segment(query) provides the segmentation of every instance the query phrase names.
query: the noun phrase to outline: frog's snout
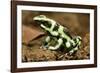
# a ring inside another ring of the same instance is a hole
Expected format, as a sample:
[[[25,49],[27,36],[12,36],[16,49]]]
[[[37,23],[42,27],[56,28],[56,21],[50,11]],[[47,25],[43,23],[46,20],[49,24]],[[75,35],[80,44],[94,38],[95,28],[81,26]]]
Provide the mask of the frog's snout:
[[[40,15],[35,17],[34,16],[33,20],[38,21],[40,21],[44,19],[45,18],[47,17],[44,15]]]

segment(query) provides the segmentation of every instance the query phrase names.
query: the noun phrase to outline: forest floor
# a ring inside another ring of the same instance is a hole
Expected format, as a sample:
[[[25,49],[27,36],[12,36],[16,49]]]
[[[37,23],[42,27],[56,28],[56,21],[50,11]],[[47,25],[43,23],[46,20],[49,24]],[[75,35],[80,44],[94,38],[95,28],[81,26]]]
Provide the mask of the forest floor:
[[[89,21],[88,23],[89,17],[90,16],[83,14],[84,15],[80,14],[72,14],[68,13],[66,17],[66,13],[61,14],[61,16],[59,15],[60,18],[62,15],[62,19],[58,18],[58,14],[52,13],[51,17],[55,19],[55,20],[60,22],[64,26],[70,30],[69,32],[73,35],[73,34],[77,36],[77,35],[82,37],[82,43],[79,50],[78,50],[72,54],[71,55],[65,52],[60,50],[52,51],[47,49],[41,48],[40,48],[43,42],[43,41],[45,38],[46,37],[45,34],[39,26],[35,25],[35,23],[30,19],[36,15],[37,15],[41,14],[39,13],[34,14],[34,11],[33,13],[31,12],[27,12],[23,11],[23,16],[22,21],[23,19],[22,32],[22,62],[32,62],[47,61],[54,61],[69,60],[78,60],[89,59],[90,57],[90,43],[89,45],[90,40],[89,25]],[[47,15],[48,17],[50,13],[41,13]],[[78,20],[75,19],[81,19],[79,20],[81,25],[76,25],[79,24]],[[63,18],[67,20],[66,21],[64,20],[63,19]],[[67,24],[72,24],[70,25],[65,25]],[[81,28],[78,30],[76,29]],[[67,21],[68,23],[65,22]],[[87,25],[89,26],[84,26]],[[82,17],[83,15],[83,19]],[[68,19],[69,18],[71,19]]]

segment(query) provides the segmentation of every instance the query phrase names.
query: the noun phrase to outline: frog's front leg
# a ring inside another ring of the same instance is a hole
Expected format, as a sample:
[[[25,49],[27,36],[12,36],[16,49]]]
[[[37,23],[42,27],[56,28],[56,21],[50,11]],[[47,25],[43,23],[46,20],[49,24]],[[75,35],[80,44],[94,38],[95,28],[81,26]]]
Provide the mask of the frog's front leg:
[[[63,44],[63,40],[64,39],[60,38],[57,40],[57,44],[54,46],[49,46],[48,49],[53,50],[57,50],[59,48],[61,48],[59,47]]]
[[[42,44],[41,48],[47,49],[49,45],[49,43],[51,39],[51,37],[49,36],[47,36],[44,41],[43,46]]]

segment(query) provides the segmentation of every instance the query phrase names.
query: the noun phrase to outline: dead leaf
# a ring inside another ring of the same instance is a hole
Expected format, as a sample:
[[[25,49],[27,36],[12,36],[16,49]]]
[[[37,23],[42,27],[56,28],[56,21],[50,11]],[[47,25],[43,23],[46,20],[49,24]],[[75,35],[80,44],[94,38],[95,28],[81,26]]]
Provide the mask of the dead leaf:
[[[23,25],[22,28],[22,42],[26,44],[30,43],[28,42],[30,41],[41,35],[44,35],[45,33],[39,30],[35,27],[32,28],[28,26]]]

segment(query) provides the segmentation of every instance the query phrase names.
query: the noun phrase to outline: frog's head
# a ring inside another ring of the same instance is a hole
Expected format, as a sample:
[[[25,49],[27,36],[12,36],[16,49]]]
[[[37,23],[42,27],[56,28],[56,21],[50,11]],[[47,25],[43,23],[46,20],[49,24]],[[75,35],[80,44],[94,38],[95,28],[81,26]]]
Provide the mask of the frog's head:
[[[38,15],[40,16],[36,16],[32,19],[39,25],[41,25],[41,24],[47,28],[50,28],[51,27],[51,23],[48,21],[51,20],[44,15]]]
[[[36,16],[32,19],[35,21],[40,22],[46,21],[45,20],[47,17],[44,15],[38,15],[40,16]]]

